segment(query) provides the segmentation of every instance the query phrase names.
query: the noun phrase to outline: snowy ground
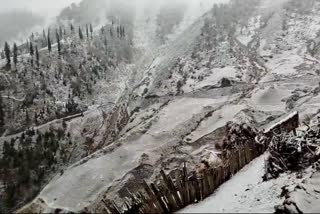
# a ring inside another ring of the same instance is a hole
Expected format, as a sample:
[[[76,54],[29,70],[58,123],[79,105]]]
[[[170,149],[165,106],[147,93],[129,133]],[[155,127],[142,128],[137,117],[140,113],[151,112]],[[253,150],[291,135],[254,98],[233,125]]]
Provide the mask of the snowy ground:
[[[296,179],[294,175],[283,174],[279,179],[262,182],[262,177],[264,173],[264,168],[265,160],[268,154],[268,152],[254,160],[235,175],[228,181],[220,186],[214,194],[198,204],[191,205],[180,211],[177,213],[274,213],[274,206],[281,204],[283,200],[280,196],[283,186],[298,183],[300,179]]]
[[[207,89],[211,86],[216,86],[223,76],[232,79],[241,74],[234,66],[219,67],[212,69],[202,82],[198,82],[188,79],[186,83],[195,82],[195,87],[183,86],[185,94],[176,96],[170,94],[165,90],[159,89],[159,85],[178,58],[190,52],[193,48],[201,31],[202,19],[195,22],[191,27],[187,28],[189,21],[185,19],[170,42],[163,47],[157,47],[154,40],[155,21],[156,17],[151,13],[148,17],[140,16],[135,21],[136,29],[134,41],[138,50],[144,52],[144,56],[132,68],[137,77],[133,83],[142,80],[135,88],[134,95],[140,97],[144,90],[148,89],[151,95],[155,94],[162,98],[156,99],[146,99],[136,105],[142,109],[134,116],[121,133],[121,138],[102,150],[68,168],[63,175],[57,175],[45,188],[39,195],[51,208],[58,207],[78,211],[91,204],[106,190],[113,197],[121,185],[132,171],[143,163],[151,166],[155,169],[166,167],[170,169],[180,164],[180,159],[191,156],[193,162],[198,162],[207,149],[211,152],[215,152],[213,143],[204,145],[200,143],[202,138],[222,127],[229,121],[243,114],[246,120],[249,116],[242,112],[246,110],[253,114],[253,118],[267,126],[271,119],[266,118],[286,114],[292,106],[301,112],[303,117],[314,114],[319,110],[320,99],[316,92],[320,78],[313,74],[314,69],[297,69],[298,66],[307,64],[305,58],[311,59],[303,48],[277,48],[277,41],[283,16],[283,12],[274,1],[268,0],[262,7],[274,14],[263,31],[261,45],[257,52],[268,59],[264,64],[268,72],[262,78],[258,84],[246,83],[234,83],[232,87]],[[279,196],[282,186],[290,181],[291,177],[286,175],[276,180],[262,183],[262,178],[265,154],[252,162],[226,183],[221,186],[213,196],[197,205],[191,206],[181,211],[189,213],[218,212],[274,212],[273,206],[282,202]],[[240,38],[241,42],[245,45],[249,43],[257,27],[251,19],[249,36]],[[290,34],[296,35],[299,29],[290,28],[288,39],[289,47],[299,40]],[[303,23],[300,19],[298,27],[304,30]],[[318,29],[315,20],[313,29]],[[168,82],[176,80],[174,75]],[[188,29],[185,33],[180,34],[183,29]],[[203,60],[198,64],[206,64]],[[280,5],[286,1],[279,1]],[[201,73],[200,69],[194,71]],[[76,129],[80,134],[81,130]]]

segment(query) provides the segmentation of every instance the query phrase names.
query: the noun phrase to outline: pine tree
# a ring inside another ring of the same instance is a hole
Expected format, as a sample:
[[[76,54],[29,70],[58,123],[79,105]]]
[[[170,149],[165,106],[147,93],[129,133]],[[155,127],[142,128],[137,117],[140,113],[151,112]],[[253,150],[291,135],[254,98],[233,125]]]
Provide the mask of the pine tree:
[[[44,28],[43,31],[43,47],[47,46],[47,38]]]
[[[5,115],[4,111],[4,107],[2,99],[2,95],[0,93],[0,134],[3,130],[4,132],[3,128],[5,124],[4,123]]]
[[[29,126],[30,122],[31,122],[28,110],[26,112],[26,119],[25,117],[26,121],[26,125]]]
[[[83,36],[82,31],[80,26],[79,29],[79,36],[80,40],[83,40]]]
[[[44,28],[43,30],[43,38],[46,42],[47,38],[46,35]]]
[[[93,39],[93,28],[91,23],[90,26],[91,39]]]
[[[34,53],[33,44],[34,43],[30,42],[30,54],[33,58]]]
[[[17,56],[18,58],[18,52],[17,54],[18,50],[16,43],[14,43],[13,50],[13,60],[16,67],[18,61]]]
[[[50,29],[48,29],[48,33],[47,38],[48,47],[49,55],[51,52],[51,47],[52,49],[51,44],[50,33]]]
[[[70,29],[73,34],[74,31],[74,27],[72,23],[70,25]]]
[[[38,47],[36,46],[35,48],[36,52],[35,50],[36,58],[36,62],[38,68],[40,65],[39,60],[39,56]]]
[[[124,37],[123,36],[122,30],[122,26],[120,24],[120,38]]]
[[[119,39],[120,35],[120,29],[118,25],[117,27],[117,36]]]
[[[110,29],[110,35],[112,39],[113,37],[113,31],[111,27]]]
[[[33,43],[34,40],[34,33],[32,32],[30,39]]]
[[[8,43],[6,41],[5,44],[4,50],[7,62],[7,66],[10,67],[11,65],[11,61],[10,57],[11,53],[10,52],[10,47]]]
[[[61,55],[61,49],[60,38],[58,32],[56,32],[56,36],[58,49],[58,54]]]
[[[61,26],[59,26],[59,38],[62,39],[63,37],[63,31]]]
[[[33,67],[33,59],[34,53],[33,44],[34,43],[30,42],[30,54],[32,58],[31,59],[31,64]]]
[[[27,50],[26,54],[27,53],[31,52],[30,51],[29,42],[29,40],[26,40]]]
[[[107,50],[107,39],[105,35],[104,42],[105,47]]]
[[[122,37],[125,37],[125,29],[126,28],[122,27]]]
[[[86,25],[86,34],[88,40],[89,38],[89,31],[87,23]]]

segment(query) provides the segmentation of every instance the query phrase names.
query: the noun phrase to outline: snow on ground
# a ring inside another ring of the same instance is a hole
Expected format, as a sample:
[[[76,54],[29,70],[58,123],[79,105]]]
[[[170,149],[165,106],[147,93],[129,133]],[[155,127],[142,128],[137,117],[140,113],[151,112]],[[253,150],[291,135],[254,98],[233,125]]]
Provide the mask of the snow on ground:
[[[312,174],[313,175],[309,178],[308,178],[302,182],[303,183],[298,186],[301,188],[295,188],[294,191],[289,194],[290,197],[289,200],[293,200],[296,204],[298,208],[303,212],[301,213],[319,213],[320,207],[319,199],[320,195],[320,173],[319,171]]]
[[[284,175],[277,179],[266,182],[262,182],[262,177],[264,173],[264,168],[265,160],[268,154],[267,153],[254,160],[235,175],[231,179],[220,186],[212,196],[197,204],[189,206],[178,212],[181,213],[255,213],[270,213],[274,212],[274,206],[280,204],[282,200],[279,196],[281,193],[281,187],[290,183],[290,175]]]
[[[207,99],[181,98],[169,103],[168,106],[161,110],[157,117],[159,119],[155,120],[148,132],[137,139],[134,139],[130,142],[121,144],[118,147],[119,142],[110,146],[88,158],[88,161],[82,161],[68,168],[63,175],[56,176],[45,188],[41,193],[39,197],[45,200],[50,207],[60,207],[69,210],[80,210],[85,206],[89,205],[95,198],[115,181],[119,179],[128,172],[139,165],[139,161],[143,153],[149,154],[153,153],[150,159],[153,164],[157,160],[160,153],[156,151],[166,146],[172,144],[175,139],[179,137],[182,127],[187,132],[186,123],[194,124],[199,119],[195,116],[208,106],[213,107],[218,104],[216,99]]]
[[[232,121],[235,115],[238,113],[242,110],[246,108],[246,106],[244,105],[227,105],[220,109],[214,112],[213,112],[212,116],[203,121],[196,130],[189,135],[185,137],[185,142],[187,138],[189,143],[192,143],[204,136],[210,133],[219,128],[223,127],[228,121]]]
[[[244,29],[246,30],[240,29],[238,30],[241,31],[236,33],[237,37],[237,38],[243,45],[248,46],[248,45],[252,40],[254,36],[255,36],[258,31],[258,30],[261,26],[261,16],[256,16],[258,17],[253,17],[249,19],[248,26]]]
[[[159,115],[160,120],[147,132],[151,134],[156,134],[160,132],[164,132],[173,130],[182,122],[192,118],[196,114],[200,112],[204,108],[207,106],[214,107],[225,102],[227,98],[225,97],[221,99],[208,99],[202,98],[184,98],[176,100],[170,103],[166,108],[161,111]]]
[[[236,77],[239,73],[235,68],[230,66],[231,67],[219,68],[215,68],[211,70],[209,75],[202,81],[195,85],[194,89],[198,89],[202,88],[206,86],[211,86],[217,84],[222,78],[235,79]],[[189,79],[186,85],[190,85],[194,80],[190,79]],[[185,89],[186,93],[188,90],[189,89]]]
[[[275,85],[273,86],[267,86],[264,88],[258,88],[253,94],[250,100],[248,100],[248,103],[253,106],[257,109],[263,111],[285,111],[286,104],[283,99],[290,96],[291,90],[285,87],[281,87],[280,85]]]
[[[276,58],[273,60],[267,63],[266,64],[266,65],[270,70],[272,73],[285,76],[292,75],[293,75],[298,71],[294,68],[300,65],[304,62],[304,59],[299,55],[298,54],[299,49],[292,49],[294,50],[283,52],[285,53],[278,54]]]

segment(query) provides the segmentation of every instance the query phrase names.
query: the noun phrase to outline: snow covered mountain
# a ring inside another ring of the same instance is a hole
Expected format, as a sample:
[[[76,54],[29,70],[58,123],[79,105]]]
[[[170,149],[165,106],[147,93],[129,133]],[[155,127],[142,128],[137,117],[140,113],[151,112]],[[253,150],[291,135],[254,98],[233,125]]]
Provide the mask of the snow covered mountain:
[[[53,151],[53,164],[48,165],[47,159],[39,162],[45,167],[45,179],[32,185],[25,185],[30,181],[15,186],[13,193],[22,192],[21,186],[36,195],[35,199],[23,208],[21,212],[45,212],[60,210],[79,212],[86,210],[97,212],[102,211],[101,198],[108,198],[120,201],[130,191],[134,192],[143,179],[154,180],[159,174],[160,168],[170,172],[185,162],[190,166],[194,166],[202,160],[206,160],[210,163],[216,161],[223,129],[228,121],[246,122],[259,129],[267,128],[273,120],[292,111],[300,111],[301,121],[308,121],[319,113],[320,91],[319,62],[320,2],[313,0],[302,2],[298,0],[265,1],[253,0],[236,0],[215,2],[225,4],[213,6],[213,1],[207,0],[186,2],[177,0],[173,5],[161,0],[155,4],[148,1],[137,0],[122,10],[123,2],[99,1],[91,8],[90,1],[84,0],[80,5],[64,10],[58,18],[60,24],[71,23],[82,28],[85,39],[79,39],[77,28],[63,32],[61,54],[58,54],[58,44],[54,44],[50,54],[45,47],[39,50],[41,57],[39,67],[35,66],[35,61],[23,48],[16,69],[1,69],[0,75],[2,103],[6,112],[0,142],[11,142],[12,147],[21,152],[30,149],[29,142],[33,151],[40,135],[45,135],[59,144]],[[87,39],[84,18],[78,15],[85,9],[96,11],[97,17],[91,18],[94,26],[92,39],[89,31]],[[18,196],[16,201],[23,202],[10,207],[18,208],[32,198]],[[12,177],[17,176],[12,169],[20,168],[10,159]],[[27,126],[34,127],[37,133],[22,132]],[[110,6],[106,17],[99,4]],[[125,28],[125,37],[117,36],[120,26]],[[22,175],[34,180],[33,173],[40,171],[36,167],[30,175]],[[61,129],[64,134],[57,140],[49,135],[59,136]],[[11,187],[4,178],[0,177],[5,187]],[[42,114],[30,121],[30,115]],[[40,44],[41,39],[35,39],[33,44]],[[5,65],[5,59],[0,64]],[[8,194],[8,188],[3,190]]]

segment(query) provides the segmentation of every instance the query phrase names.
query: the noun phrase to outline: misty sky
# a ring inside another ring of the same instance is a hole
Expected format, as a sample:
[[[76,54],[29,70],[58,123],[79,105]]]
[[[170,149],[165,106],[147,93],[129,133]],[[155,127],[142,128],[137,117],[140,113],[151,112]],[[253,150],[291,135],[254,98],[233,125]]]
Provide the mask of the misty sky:
[[[34,13],[39,14],[43,16],[54,16],[58,14],[61,9],[67,6],[74,2],[77,3],[81,1],[79,0],[0,0],[0,12],[8,11],[16,9],[22,9],[34,12]]]

